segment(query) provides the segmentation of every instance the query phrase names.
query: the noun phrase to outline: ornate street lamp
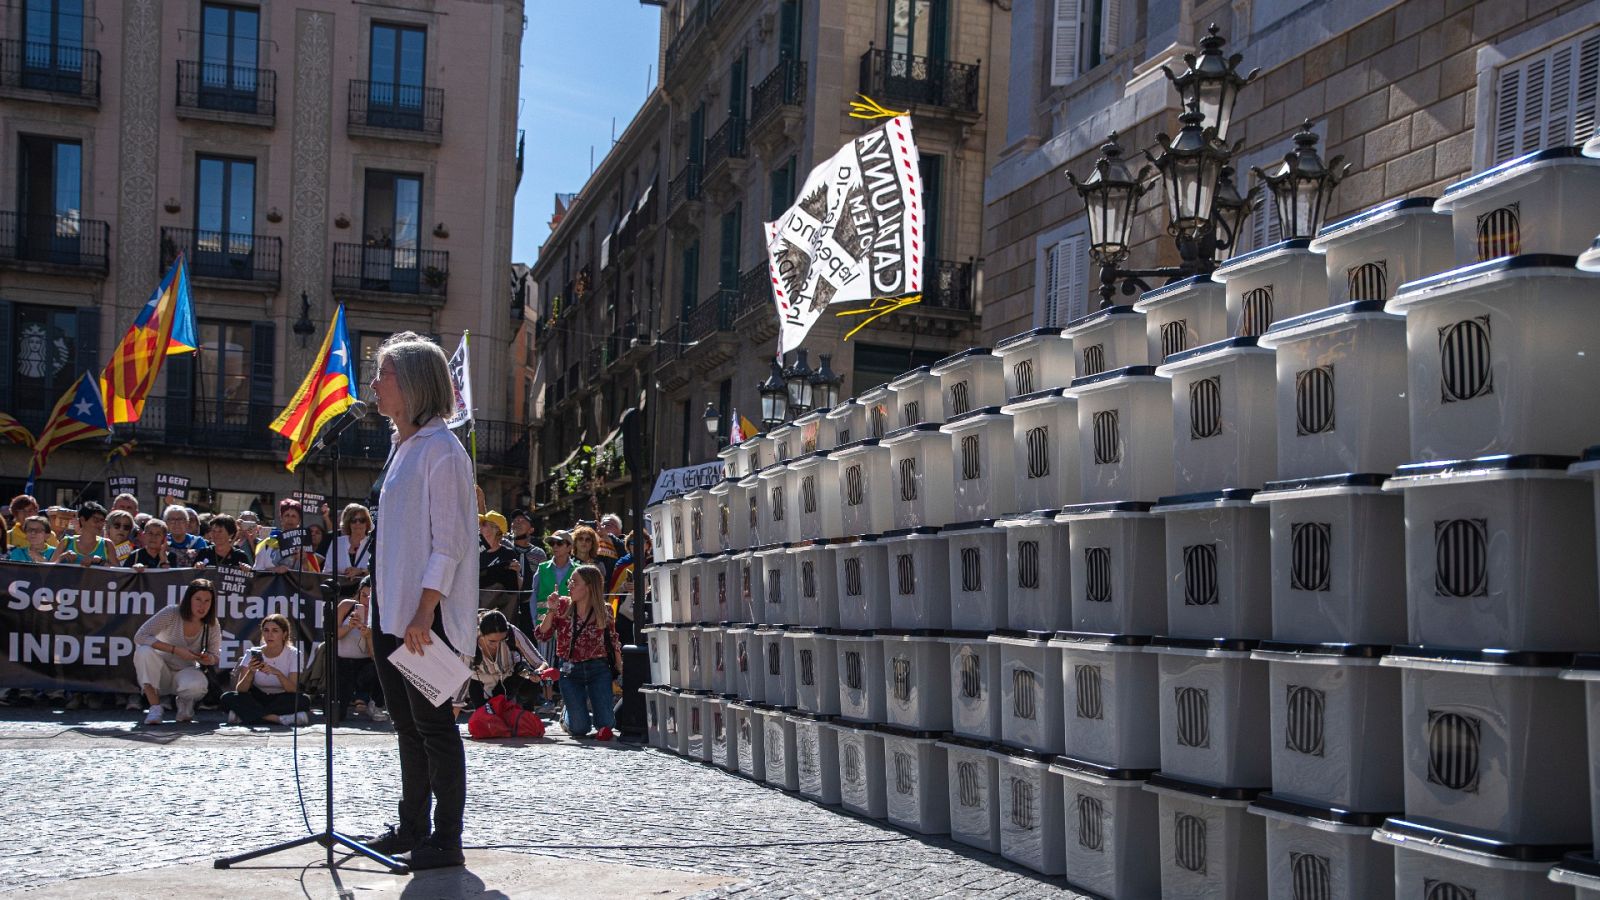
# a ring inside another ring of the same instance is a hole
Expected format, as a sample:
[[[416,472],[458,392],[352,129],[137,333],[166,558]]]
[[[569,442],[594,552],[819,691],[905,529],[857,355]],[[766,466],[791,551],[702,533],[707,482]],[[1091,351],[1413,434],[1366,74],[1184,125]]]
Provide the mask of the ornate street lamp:
[[[1087,210],[1091,257],[1102,266],[1114,265],[1127,257],[1133,217],[1138,201],[1149,188],[1151,167],[1146,164],[1135,174],[1123,158],[1124,148],[1118,143],[1116,133],[1112,132],[1101,150],[1102,154],[1090,176],[1081,183],[1071,172],[1066,173],[1069,181],[1083,198]]]
[[[1226,43],[1217,24],[1213,23],[1207,29],[1208,35],[1200,40],[1201,52],[1198,57],[1192,53],[1184,55],[1188,70],[1177,76],[1164,64],[1161,69],[1178,92],[1183,108],[1197,108],[1206,123],[1215,129],[1217,140],[1226,142],[1239,90],[1257,77],[1259,68],[1241,76],[1237,70],[1244,57],[1239,53],[1227,58],[1222,50]]]
[[[806,349],[797,349],[795,363],[782,372],[788,391],[789,408],[796,416],[813,409],[811,379],[814,373],[808,364]]]
[[[718,411],[713,403],[708,400],[702,418],[708,433],[714,436],[719,435],[720,419]]]
[[[302,350],[307,347],[308,340],[315,332],[315,326],[310,317],[310,300],[307,292],[303,291],[301,295],[302,308],[298,320],[293,324],[292,329],[297,336]]]
[[[843,377],[833,372],[830,365],[831,354],[821,354],[819,369],[810,377],[813,399],[818,408],[832,408],[838,404]]]
[[[1302,130],[1294,135],[1295,150],[1285,155],[1283,161],[1272,166],[1270,172],[1254,166],[1251,170],[1265,182],[1273,197],[1284,239],[1315,237],[1323,221],[1332,192],[1351,168],[1342,155],[1336,156],[1325,166],[1316,150],[1319,138],[1311,129],[1311,120],[1303,122]]]
[[[1250,208],[1247,198],[1241,195],[1234,180],[1234,166],[1224,164],[1220,173],[1213,208],[1219,233],[1212,234],[1213,246],[1207,256],[1219,261],[1227,257],[1236,246]]]
[[[1216,141],[1214,129],[1201,127],[1204,117],[1192,103],[1188,110],[1179,117],[1182,127],[1175,139],[1162,132],[1156,137],[1163,150],[1160,157],[1145,153],[1160,171],[1166,194],[1169,218],[1168,232],[1179,239],[1180,252],[1186,243],[1198,242],[1212,226],[1213,205],[1221,169],[1230,155],[1225,146]],[[1185,253],[1183,258],[1188,259],[1192,254]]]
[[[761,402],[763,426],[769,430],[785,422],[788,415],[788,391],[779,362],[775,359],[770,362],[769,378],[758,387]]]

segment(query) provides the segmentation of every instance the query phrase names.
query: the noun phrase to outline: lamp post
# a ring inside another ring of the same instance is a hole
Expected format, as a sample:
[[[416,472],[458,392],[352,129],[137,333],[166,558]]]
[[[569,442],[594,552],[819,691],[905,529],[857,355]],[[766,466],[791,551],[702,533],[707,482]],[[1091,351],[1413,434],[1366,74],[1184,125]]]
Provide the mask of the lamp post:
[[[783,377],[788,391],[789,411],[794,416],[802,415],[813,408],[811,379],[814,373],[808,364],[806,349],[797,349],[795,363],[783,370]]]
[[[720,416],[718,411],[713,403],[708,400],[703,414],[702,419],[709,434],[716,438],[720,432]]]
[[[1265,182],[1272,195],[1285,239],[1314,237],[1322,224],[1332,192],[1351,168],[1342,155],[1336,156],[1325,166],[1316,150],[1318,137],[1311,129],[1311,120],[1305,119],[1301,130],[1292,137],[1296,148],[1268,170],[1252,166],[1252,171]]]
[[[302,305],[299,317],[292,327],[293,332],[297,335],[301,348],[305,349],[310,336],[315,333],[315,326],[310,317],[310,300],[307,292],[302,291],[301,298]]]
[[[761,402],[763,427],[768,430],[784,423],[788,417],[788,390],[784,380],[784,372],[775,358],[771,361],[768,379],[757,387]]]
[[[816,408],[832,408],[838,404],[843,377],[833,372],[830,365],[831,355],[822,353],[818,370],[810,378],[812,398]]]

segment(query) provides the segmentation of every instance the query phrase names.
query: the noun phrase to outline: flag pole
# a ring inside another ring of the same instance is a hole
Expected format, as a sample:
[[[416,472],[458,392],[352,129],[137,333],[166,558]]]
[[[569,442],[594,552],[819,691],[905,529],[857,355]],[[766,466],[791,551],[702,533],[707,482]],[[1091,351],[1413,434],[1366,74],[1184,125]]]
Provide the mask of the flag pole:
[[[473,466],[474,483],[477,483],[478,465],[478,455],[476,435],[476,425],[475,412],[470,407],[467,411],[469,419],[469,448]],[[464,329],[462,338],[464,347],[466,348],[465,357],[466,364],[463,373],[463,381],[470,381],[470,331]]]

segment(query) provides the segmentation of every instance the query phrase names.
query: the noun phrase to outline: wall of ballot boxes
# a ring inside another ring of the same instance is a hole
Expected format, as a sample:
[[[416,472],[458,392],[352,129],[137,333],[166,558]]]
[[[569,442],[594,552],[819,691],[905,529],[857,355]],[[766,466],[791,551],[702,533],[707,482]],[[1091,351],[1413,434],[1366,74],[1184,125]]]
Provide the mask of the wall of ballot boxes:
[[[1600,228],[1600,161],[1566,148],[1529,155],[1451,186],[1438,198],[1400,199],[1324,227],[1314,240],[1287,240],[1057,329],[1041,329],[959,354],[724,451],[727,480],[653,507],[658,563],[651,567],[649,738],[656,746],[907,830],[949,836],[1103,897],[1372,898],[1600,898],[1600,801],[1600,596],[1597,592],[1595,495],[1600,485],[1600,278],[1575,264]]]

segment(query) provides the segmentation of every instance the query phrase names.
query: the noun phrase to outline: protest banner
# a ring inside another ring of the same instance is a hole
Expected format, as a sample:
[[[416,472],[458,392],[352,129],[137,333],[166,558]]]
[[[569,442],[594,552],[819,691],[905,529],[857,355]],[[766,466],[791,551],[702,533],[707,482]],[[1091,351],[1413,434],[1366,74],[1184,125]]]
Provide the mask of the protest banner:
[[[665,470],[660,473],[646,505],[654,505],[665,498],[688,492],[698,487],[707,487],[724,479],[724,463],[719,460],[692,466]]]
[[[106,482],[107,486],[107,496],[109,500],[113,500],[122,493],[127,493],[137,497],[138,478],[134,476],[120,475],[108,477]]]
[[[292,491],[290,497],[301,503],[303,512],[307,514],[317,514],[325,500],[324,495],[315,492],[301,491]]]
[[[158,502],[170,498],[176,502],[183,502],[186,498],[190,480],[187,476],[183,476],[158,472],[155,476],[155,491]]]

